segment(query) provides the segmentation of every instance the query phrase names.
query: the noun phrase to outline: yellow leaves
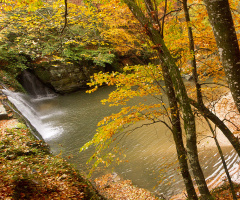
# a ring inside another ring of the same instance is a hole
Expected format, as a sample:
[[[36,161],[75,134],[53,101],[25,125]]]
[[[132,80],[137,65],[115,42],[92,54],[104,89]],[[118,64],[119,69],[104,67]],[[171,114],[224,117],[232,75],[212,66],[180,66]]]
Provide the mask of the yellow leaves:
[[[139,23],[134,17],[131,12],[125,4],[121,4],[119,1],[115,0],[113,1],[105,1],[100,5],[99,6],[99,13],[98,17],[102,19],[102,28],[100,28],[101,32],[101,36],[108,40],[109,41],[114,45],[115,50],[120,52],[120,53],[124,55],[125,54],[132,49],[142,49],[141,42],[144,38],[144,36],[140,33],[139,32],[140,28],[140,24]]]
[[[80,44],[80,42],[78,42],[75,40],[69,40],[63,44],[66,44],[64,45],[73,44]]]
[[[219,69],[221,69],[221,65],[219,65],[219,58],[215,51],[217,51],[216,44],[212,30],[212,29],[209,23],[206,8],[200,3],[194,1],[190,8],[190,14],[191,22],[186,24],[184,14],[183,12],[176,13],[179,20],[170,16],[166,20],[164,32],[165,33],[164,37],[166,44],[177,60],[177,63],[183,74],[189,74],[192,70],[190,63],[194,53],[189,51],[189,47],[188,28],[191,27],[193,31],[193,34],[195,46],[195,52],[197,60],[197,66],[200,80],[203,80],[209,76],[213,75],[218,78],[223,75],[223,71]]]
[[[116,90],[110,93],[108,98],[101,101],[103,104],[110,103],[109,106],[113,106],[126,105],[126,102],[133,98],[138,96],[141,97],[151,95],[161,95],[161,90],[157,84],[154,84],[154,81],[158,80],[162,80],[162,75],[160,72],[160,66],[153,65],[143,66],[138,65],[136,66],[127,66],[123,69],[124,73],[121,74],[117,72],[110,73],[104,73],[100,72],[100,73],[94,75],[91,80],[91,83],[87,84],[91,87],[95,87],[87,92],[90,93],[96,91],[97,87],[105,84],[109,85],[114,85],[118,88]]]
[[[18,19],[18,16],[11,16],[10,19],[14,20]]]
[[[86,91],[86,93],[90,93],[89,94],[96,91],[98,88],[98,86],[95,86],[94,88]],[[87,85],[91,86],[91,84],[89,82]]]
[[[31,55],[33,59],[40,56],[49,55],[53,54],[57,50],[61,52],[60,48],[67,50],[72,49],[66,53],[62,51],[63,56],[75,56],[74,59],[80,59],[81,56],[73,51],[81,51],[82,47],[88,49],[95,49],[102,45],[105,46],[108,42],[98,34],[98,29],[101,25],[101,18],[97,17],[98,13],[95,8],[84,6],[80,6],[69,4],[68,9],[68,26],[65,30],[64,40],[62,37],[61,32],[64,26],[64,0],[59,1],[47,2],[41,5],[34,5],[39,1],[30,0],[25,2],[20,6],[18,8],[19,1],[15,4],[9,4],[15,12],[11,13],[4,12],[0,20],[2,29],[0,34],[6,34],[11,31],[15,33],[19,32],[21,39],[16,39],[12,45],[15,51],[19,52],[20,51]],[[95,63],[112,63],[111,56],[98,56],[85,52],[82,57],[93,59]],[[0,37],[2,43],[6,43],[6,41],[2,35]],[[35,7],[37,10],[30,9],[31,6]]]
[[[103,30],[101,33],[101,37],[102,36],[113,43],[114,45],[115,43],[115,50],[120,52],[123,54],[134,48],[135,48],[135,44],[139,41],[138,38],[134,37],[134,35],[130,34],[126,29],[122,28],[116,28],[112,29],[112,28],[107,30]]]
[[[13,1],[9,0],[5,0],[1,2],[3,3],[1,6],[4,10],[5,11],[7,12],[12,11],[19,8],[24,8],[24,6],[26,10],[32,12],[30,11],[35,11],[39,8],[43,6],[43,4],[42,0],[21,0]]]
[[[162,80],[161,67],[157,65],[149,65],[143,66],[139,65],[133,66],[125,66],[122,73],[117,72],[109,73],[105,73],[101,72],[91,77],[91,81],[88,85],[94,88],[87,92],[94,92],[99,86],[106,84],[109,85],[115,85],[116,90],[110,93],[107,99],[102,100],[101,102],[110,106],[127,105],[129,100],[135,97],[141,97],[152,96],[156,97],[161,95],[161,87],[156,82]],[[92,140],[83,146],[82,151],[92,145],[96,146],[96,154],[90,159],[95,161],[92,168],[95,168],[100,162],[107,164],[114,158],[110,155],[105,155],[105,149],[120,135],[130,134],[132,130],[128,131],[125,128],[143,120],[153,122],[166,113],[162,108],[165,104],[161,100],[156,103],[151,102],[149,103],[143,103],[144,99],[141,98],[142,101],[133,106],[128,105],[121,108],[119,112],[103,118],[98,124],[97,132]],[[119,163],[122,161],[115,157],[115,161]]]

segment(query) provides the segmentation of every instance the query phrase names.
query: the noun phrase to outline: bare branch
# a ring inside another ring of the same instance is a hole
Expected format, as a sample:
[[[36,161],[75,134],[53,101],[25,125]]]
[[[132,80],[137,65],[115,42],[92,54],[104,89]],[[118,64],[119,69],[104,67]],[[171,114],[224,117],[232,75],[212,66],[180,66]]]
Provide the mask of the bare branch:
[[[68,4],[67,0],[64,0],[65,5],[65,9],[64,20],[64,26],[61,32],[62,35],[64,31],[67,26],[68,20],[67,21],[68,11]]]
[[[167,10],[167,0],[165,0],[164,14],[162,18],[162,22],[161,35],[163,39],[164,36],[164,24]]]
[[[173,10],[167,13],[162,17],[159,19],[161,20],[167,16],[175,12],[178,12],[182,10],[184,8],[179,8],[174,10]]]

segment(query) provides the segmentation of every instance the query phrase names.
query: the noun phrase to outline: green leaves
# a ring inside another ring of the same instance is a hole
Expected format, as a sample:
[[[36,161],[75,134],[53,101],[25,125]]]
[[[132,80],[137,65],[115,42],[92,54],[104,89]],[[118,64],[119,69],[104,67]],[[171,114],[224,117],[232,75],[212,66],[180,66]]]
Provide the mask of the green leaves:
[[[109,47],[109,43],[100,35],[99,29],[102,24],[102,19],[98,17],[98,13],[96,12],[96,8],[90,5],[79,6],[69,3],[68,6],[68,24],[63,33],[61,31],[64,25],[64,1],[56,1],[49,3],[35,0],[17,2],[22,6],[16,6],[13,3],[11,11],[2,12],[3,16],[0,20],[5,28],[0,30],[0,59],[5,61],[9,68],[23,68],[26,62],[19,57],[19,53],[29,56],[33,60],[46,56],[53,56],[61,57],[62,62],[77,62],[83,60],[89,60],[95,65],[103,67],[107,64],[112,64],[115,58],[112,48]]]

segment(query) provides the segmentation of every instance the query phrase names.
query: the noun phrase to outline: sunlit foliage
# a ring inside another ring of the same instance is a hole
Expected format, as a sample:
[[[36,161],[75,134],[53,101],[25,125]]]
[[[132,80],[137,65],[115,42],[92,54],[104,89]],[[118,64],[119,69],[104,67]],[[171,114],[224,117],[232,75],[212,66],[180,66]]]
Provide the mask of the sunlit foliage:
[[[169,109],[159,97],[164,92],[164,88],[160,84],[160,80],[162,80],[161,67],[157,65],[140,66],[131,66],[133,67],[126,66],[122,73],[99,73],[94,75],[89,86],[94,88],[88,92],[94,92],[99,86],[106,85],[116,85],[116,90],[109,94],[109,98],[101,101],[104,104],[108,103],[109,106],[124,106],[119,113],[106,117],[98,123],[99,127],[93,139],[82,147],[81,151],[86,149],[93,144],[96,148],[95,154],[91,157],[90,161],[94,160],[93,169],[100,163],[108,164],[117,157],[111,153],[108,153],[105,149],[109,147],[111,142],[115,141],[115,138],[124,134],[126,135],[131,133],[131,129],[125,132],[126,128],[139,121],[148,120],[148,123],[154,123],[159,122],[167,124],[161,117],[167,118],[169,114]],[[195,53],[197,60],[197,69],[200,81],[204,81],[212,77],[214,82],[224,81],[224,72],[219,58],[215,40],[211,27],[208,21],[207,13],[202,1],[189,1],[189,9],[191,17],[191,23],[186,23],[183,11],[176,1],[170,1],[168,4],[165,19],[163,35],[167,46],[174,57],[179,68],[182,74],[192,75],[192,67],[190,63],[194,54],[189,49],[189,44],[187,28],[191,26],[193,31],[195,46]],[[112,17],[112,22],[116,21],[115,17],[123,16],[116,11],[125,10],[125,6],[121,2],[117,1],[114,7],[113,2],[103,1],[103,9],[109,9],[108,17]],[[144,103],[132,106],[128,106],[127,101],[134,97],[141,97],[149,95],[153,96],[159,101],[150,105]],[[236,10],[238,3],[237,1],[231,1],[231,5],[234,13],[237,30],[239,34],[239,18],[239,14]],[[158,5],[158,17],[162,20],[164,13],[164,1],[157,1]],[[208,88],[202,93],[206,98],[213,100],[212,93],[213,88]],[[195,88],[188,88],[189,97],[196,98]],[[138,31],[134,30],[135,35],[141,33],[148,34],[142,26]],[[144,44],[149,48],[155,49],[154,45],[146,39]],[[137,1],[140,6],[144,9],[144,5],[143,1]],[[122,18],[117,21],[123,24]],[[157,57],[153,57],[153,61],[157,61]],[[111,27],[116,28],[113,24]],[[110,8],[113,10],[110,13]]]
[[[103,66],[107,63],[112,63],[114,59],[109,42],[100,35],[100,29],[102,26],[102,19],[98,14],[97,9],[89,4],[79,6],[69,3],[68,6],[67,25],[64,20],[65,8],[63,1],[55,1],[51,2],[40,2],[37,7],[33,2],[24,3],[22,1],[12,5],[11,9],[9,8],[1,11],[3,15],[0,20],[2,26],[0,34],[1,38],[0,43],[1,60],[10,67],[13,65],[17,67],[26,67],[24,64],[28,61],[26,56],[29,56],[33,61],[45,57],[49,57],[54,60],[60,60],[64,62],[72,62],[82,60],[91,60],[98,65]]]

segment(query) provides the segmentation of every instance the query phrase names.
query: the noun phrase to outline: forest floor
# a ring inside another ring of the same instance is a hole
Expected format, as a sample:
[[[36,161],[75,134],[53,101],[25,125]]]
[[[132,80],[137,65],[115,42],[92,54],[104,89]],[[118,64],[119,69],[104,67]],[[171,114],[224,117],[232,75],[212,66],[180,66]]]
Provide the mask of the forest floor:
[[[142,199],[154,200],[159,198],[153,196],[149,191],[134,186],[130,180],[123,180],[116,174],[108,174],[95,180],[96,191],[92,184],[85,179],[69,164],[59,156],[50,155],[48,146],[42,141],[36,140],[25,125],[15,118],[12,111],[8,110],[9,119],[0,121],[0,199],[8,200],[9,199],[42,199],[46,200],[55,199],[105,199],[103,198],[119,200]],[[219,117],[229,117],[238,124],[240,117],[234,114],[234,105],[226,94],[218,104],[218,109],[227,111],[230,110],[227,115],[218,111]],[[226,183],[226,179],[223,175],[220,182],[211,189],[215,199],[224,200],[232,199],[230,192]],[[182,194],[172,197],[171,200],[182,200],[187,198],[183,191]],[[240,183],[234,185],[236,193],[240,200]],[[229,125],[234,133],[239,134],[239,129],[230,123]],[[232,174],[239,177],[239,166]]]
[[[82,199],[86,200],[90,199],[95,200],[99,199],[104,199],[95,189],[87,179],[84,179],[82,175],[63,159],[59,156],[53,156],[50,152],[48,145],[43,141],[35,139],[25,124],[20,122],[22,120],[16,118],[13,112],[9,109],[7,111],[8,115],[8,119],[4,119],[0,120],[0,199],[7,200],[14,199],[18,200],[27,199],[35,200],[74,199],[78,200]],[[0,94],[0,106],[5,98]]]

